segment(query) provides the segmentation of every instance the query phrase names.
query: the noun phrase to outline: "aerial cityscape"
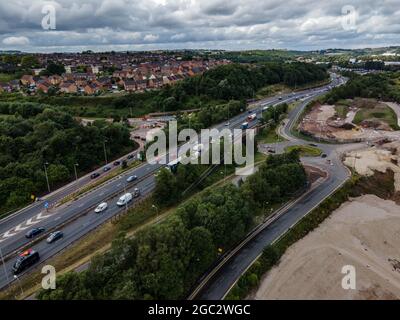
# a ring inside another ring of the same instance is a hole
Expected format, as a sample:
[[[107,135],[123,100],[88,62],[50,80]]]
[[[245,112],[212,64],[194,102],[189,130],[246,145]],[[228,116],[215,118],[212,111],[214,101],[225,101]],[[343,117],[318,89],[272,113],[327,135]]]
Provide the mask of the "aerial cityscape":
[[[396,1],[317,1],[313,0],[265,1],[91,0],[28,1],[11,0],[0,5],[0,300],[129,300],[145,319],[191,318],[221,316],[253,319],[274,300],[400,300],[400,31],[399,24],[400,4]]]

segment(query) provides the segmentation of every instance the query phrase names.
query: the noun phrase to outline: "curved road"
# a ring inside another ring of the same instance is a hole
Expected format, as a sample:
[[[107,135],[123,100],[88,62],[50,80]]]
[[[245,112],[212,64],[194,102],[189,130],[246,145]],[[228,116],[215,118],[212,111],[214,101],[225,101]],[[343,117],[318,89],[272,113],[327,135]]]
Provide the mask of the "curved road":
[[[229,254],[206,276],[203,279],[188,299],[193,299],[216,300],[223,299],[230,289],[247,269],[257,258],[262,252],[264,248],[275,241],[284,234],[294,225],[342,185],[349,177],[349,172],[344,166],[341,161],[341,153],[347,150],[361,147],[361,144],[342,145],[326,144],[316,144],[327,156],[326,158],[304,158],[301,160],[307,164],[318,166],[328,173],[327,178],[321,183],[307,192],[296,201],[283,209],[283,211],[278,214],[276,219],[267,220],[267,222],[258,227],[254,237],[247,241],[242,242],[229,256]],[[311,143],[291,135],[291,127],[296,123],[298,117],[309,102],[322,93],[316,92],[301,103],[287,115],[289,119],[283,128],[280,128],[280,133],[289,141],[274,145],[281,153],[286,145],[305,144]]]
[[[0,266],[0,289],[14,281],[11,269],[17,255],[17,251],[22,248],[31,247],[41,254],[41,263],[56,254],[118,213],[122,212],[125,208],[120,208],[115,205],[117,198],[126,191],[138,186],[142,192],[142,197],[152,192],[155,184],[154,173],[164,165],[159,164],[153,165],[144,162],[144,164],[108,181],[74,201],[47,211],[43,209],[43,203],[38,203],[28,207],[11,216],[0,221],[0,248],[6,259],[5,264]],[[290,94],[264,99],[251,111],[260,115],[262,111],[272,105],[285,102],[289,103],[307,96],[311,99],[329,90],[329,86],[319,87]],[[46,227],[46,234],[53,230],[63,230],[64,238],[52,244],[47,244],[44,239],[40,238],[33,242],[23,236],[30,228],[41,226]],[[245,112],[230,119],[228,127],[223,123],[213,127],[219,129],[228,128],[232,129],[240,127],[249,114]],[[67,186],[52,195],[56,202],[71,192],[74,187]],[[93,210],[101,201],[108,201],[109,207],[103,214],[95,214]],[[133,174],[139,176],[137,182],[127,185],[126,177]],[[330,85],[336,86],[343,83],[342,78],[333,78]],[[37,264],[19,276],[32,272],[40,272]],[[258,122],[256,120],[248,125],[253,126]],[[135,204],[134,200],[131,205]]]

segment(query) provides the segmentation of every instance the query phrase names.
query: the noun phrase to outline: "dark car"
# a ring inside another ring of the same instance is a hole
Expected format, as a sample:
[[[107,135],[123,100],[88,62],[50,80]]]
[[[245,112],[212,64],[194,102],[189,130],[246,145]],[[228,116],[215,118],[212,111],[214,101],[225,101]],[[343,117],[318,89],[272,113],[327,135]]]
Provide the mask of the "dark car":
[[[34,249],[29,249],[25,251],[21,253],[20,253],[17,259],[12,268],[14,274],[16,274],[20,273],[40,260],[40,257],[38,252],[33,250]]]
[[[314,147],[318,147],[318,145],[314,143],[309,143],[310,146]]]
[[[45,228],[41,227],[37,227],[39,228],[35,228],[28,231],[25,235],[25,237],[29,239],[34,237],[40,234],[45,231]]]
[[[115,167],[116,166],[117,166],[121,164],[121,161],[118,160],[113,163]]]
[[[137,176],[135,175],[131,176],[129,176],[126,181],[128,182],[132,182],[136,180],[137,180]]]
[[[100,176],[100,173],[96,172],[94,174],[93,172],[90,176],[91,179],[94,179]]]
[[[133,193],[133,197],[136,198],[140,196],[141,193],[140,190],[141,189],[135,188]]]
[[[62,238],[63,237],[63,233],[60,231],[56,231],[52,233],[51,233],[49,237],[48,237],[46,241],[49,243],[52,243]]]
[[[326,158],[328,156],[326,154],[322,154],[321,156],[322,158]]]
[[[133,156],[135,155],[131,154],[127,156],[127,159],[132,159],[135,157]]]
[[[105,166],[103,169],[104,172],[106,172],[112,169],[111,168],[110,166]]]

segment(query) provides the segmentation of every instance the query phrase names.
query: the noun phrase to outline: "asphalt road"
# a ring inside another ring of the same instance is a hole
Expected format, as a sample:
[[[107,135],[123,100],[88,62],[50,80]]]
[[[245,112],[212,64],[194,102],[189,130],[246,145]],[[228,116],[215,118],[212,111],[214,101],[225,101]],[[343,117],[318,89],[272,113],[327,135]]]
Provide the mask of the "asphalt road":
[[[42,262],[54,255],[97,227],[124,209],[116,206],[116,202],[119,196],[135,187],[140,187],[143,196],[153,191],[155,182],[154,175],[163,165],[159,164],[153,165],[145,163],[139,167],[130,170],[118,177],[114,178],[78,199],[62,206],[47,211],[43,209],[43,203],[34,204],[7,218],[0,221],[0,243],[2,254],[10,257],[5,263],[5,271],[3,265],[0,266],[0,289],[15,280],[12,275],[11,268],[17,255],[15,251],[23,246],[27,246],[31,240],[26,239],[24,235],[31,228],[40,226],[45,227],[47,232],[55,229],[64,231],[64,238],[52,244],[47,244],[44,239],[30,246],[40,253]],[[306,90],[290,94],[265,99],[253,110],[259,117],[263,108],[276,104],[286,102],[290,103],[307,95],[316,95],[324,93],[329,86]],[[225,122],[213,127],[218,129],[231,128],[229,129],[240,128],[241,124],[246,121],[249,112],[245,112],[230,119],[228,127]],[[77,188],[68,186],[53,194],[46,200],[56,202]],[[94,214],[93,209],[102,201],[108,201],[109,207],[103,214]],[[126,177],[133,174],[138,176],[138,182],[126,185]],[[23,272],[19,277],[30,272],[40,272],[37,265]],[[340,80],[335,78],[331,84],[338,85]],[[254,126],[258,120],[254,120],[249,126]],[[84,179],[81,184],[85,184]],[[134,201],[129,205],[134,205]]]
[[[192,298],[196,299],[213,300],[223,299],[224,297],[239,278],[262,252],[265,247],[276,240],[340,186],[349,176],[349,171],[342,165],[340,157],[343,152],[347,149],[359,148],[360,144],[354,144],[345,146],[341,145],[325,144],[316,143],[323,152],[327,154],[326,158],[317,157],[315,158],[303,158],[302,161],[308,164],[316,165],[328,172],[328,177],[317,187],[308,192],[297,202],[271,223],[266,224],[264,229],[253,238],[243,246],[231,257],[227,258],[220,264],[217,272],[210,278],[205,280],[199,285],[197,293]],[[290,140],[289,144],[306,144],[311,143],[292,136],[290,130],[306,105],[320,93],[316,92],[314,96],[308,98],[288,114],[289,120],[281,131],[286,138]],[[282,145],[282,149],[288,142],[284,142],[277,146]]]

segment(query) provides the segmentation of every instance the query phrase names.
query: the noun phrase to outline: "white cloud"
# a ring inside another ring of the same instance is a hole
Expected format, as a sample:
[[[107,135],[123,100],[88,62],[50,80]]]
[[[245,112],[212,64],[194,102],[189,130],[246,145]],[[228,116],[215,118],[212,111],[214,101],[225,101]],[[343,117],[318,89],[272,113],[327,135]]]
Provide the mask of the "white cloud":
[[[144,41],[151,42],[157,41],[159,38],[159,36],[157,35],[151,34],[147,34],[149,35],[145,35],[144,40]]]
[[[12,36],[10,37],[4,38],[2,42],[6,45],[9,46],[25,46],[29,44],[30,42],[28,38],[24,36],[22,36],[16,37]]]
[[[8,0],[6,4],[0,1],[0,41],[15,42],[26,50],[60,50],[81,48],[107,50],[119,45],[125,49],[141,47],[152,48],[210,48],[235,49],[284,47],[291,49],[314,49],[332,47],[360,47],[360,45],[374,46],[400,43],[400,0],[352,0],[351,4],[358,12],[355,30],[346,32],[342,26],[342,7],[348,4],[348,0],[323,1],[317,0],[230,0],[75,0],[52,1],[56,6],[57,27],[56,31],[46,31],[41,28],[41,9],[46,0]]]

